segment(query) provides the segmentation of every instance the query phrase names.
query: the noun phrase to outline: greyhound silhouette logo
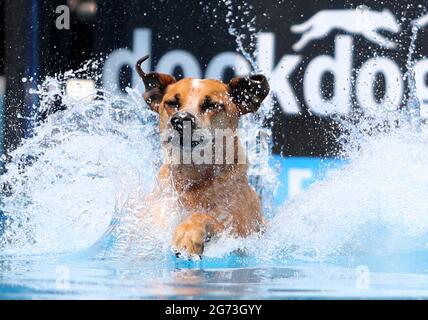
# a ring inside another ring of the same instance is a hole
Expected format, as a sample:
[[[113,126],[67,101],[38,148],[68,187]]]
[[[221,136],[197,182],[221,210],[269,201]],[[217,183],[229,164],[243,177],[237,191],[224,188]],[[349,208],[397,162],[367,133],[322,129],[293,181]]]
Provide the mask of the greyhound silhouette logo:
[[[304,23],[292,26],[290,31],[302,34],[299,41],[293,45],[293,50],[298,51],[302,50],[309,42],[325,37],[331,32],[336,29],[354,34],[358,34],[375,43],[383,47],[390,49],[395,49],[397,44],[379,33],[380,30],[396,33],[400,32],[401,28],[393,13],[387,9],[380,11],[373,11],[364,6],[356,9],[336,10],[324,10],[317,13]]]

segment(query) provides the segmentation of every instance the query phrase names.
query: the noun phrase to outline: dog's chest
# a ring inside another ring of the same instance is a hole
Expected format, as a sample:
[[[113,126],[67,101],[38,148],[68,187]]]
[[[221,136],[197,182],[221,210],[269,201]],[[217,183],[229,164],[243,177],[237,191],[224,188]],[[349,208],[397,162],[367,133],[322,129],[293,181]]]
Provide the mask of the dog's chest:
[[[210,188],[196,188],[192,190],[183,192],[179,195],[179,199],[181,204],[185,210],[192,212],[199,211],[211,212],[215,211],[220,210],[227,213],[231,208],[235,206],[236,198],[234,195],[239,189],[232,188],[227,185],[220,185],[218,186],[214,186]]]

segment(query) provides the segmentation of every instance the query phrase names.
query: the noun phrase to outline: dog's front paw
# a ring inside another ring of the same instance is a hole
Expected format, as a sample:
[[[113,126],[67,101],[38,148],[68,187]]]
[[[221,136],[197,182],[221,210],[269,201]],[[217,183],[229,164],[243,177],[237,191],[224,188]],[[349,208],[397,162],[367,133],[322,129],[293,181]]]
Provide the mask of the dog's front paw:
[[[185,221],[178,226],[175,231],[173,239],[173,249],[177,256],[183,255],[192,257],[196,256],[200,258],[204,250],[204,246],[206,239],[206,232],[204,227],[198,224],[192,223],[192,221]]]

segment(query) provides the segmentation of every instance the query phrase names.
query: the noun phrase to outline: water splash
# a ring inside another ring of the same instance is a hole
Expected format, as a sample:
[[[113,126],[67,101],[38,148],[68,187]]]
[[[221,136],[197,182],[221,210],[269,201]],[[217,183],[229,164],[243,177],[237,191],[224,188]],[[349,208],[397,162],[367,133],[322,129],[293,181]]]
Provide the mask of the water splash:
[[[256,73],[261,71],[255,58],[255,49],[257,41],[257,34],[255,26],[256,19],[256,15],[252,14],[253,8],[251,5],[245,2],[235,6],[231,0],[221,0],[228,10],[226,14],[225,20],[229,27],[228,30],[229,34],[235,38],[236,47],[236,51],[243,55],[243,56],[250,64],[253,69]]]
[[[271,158],[272,142],[272,123],[271,119],[273,112],[273,100],[268,98],[262,105],[256,114],[250,114],[243,117],[240,122],[240,126],[244,131],[252,134],[240,137],[243,143],[254,147],[247,150],[250,166],[248,170],[249,180],[261,197],[263,210],[268,219],[272,217],[274,212],[273,203],[273,196],[278,186],[277,174],[269,164],[269,159]],[[249,62],[254,73],[261,73],[262,71],[257,61],[257,57],[258,53],[256,49],[257,40],[256,17],[253,6],[245,2],[237,5],[229,0],[221,0],[227,9],[225,20],[229,27],[228,30],[229,34],[235,38],[236,50],[239,53]]]
[[[307,259],[318,259],[335,258],[345,255],[373,254],[374,255],[398,254],[427,248],[428,232],[428,202],[423,194],[428,186],[428,176],[425,169],[428,164],[427,142],[410,125],[403,125],[391,132],[372,134],[359,149],[349,153],[349,164],[329,174],[324,181],[315,184],[307,191],[279,210],[266,237],[268,255],[273,256],[284,254]]]
[[[7,172],[0,177],[0,181],[3,186],[1,209],[7,218],[0,243],[3,250],[19,250],[37,252],[73,251],[85,248],[96,241],[106,229],[114,212],[118,210],[118,202],[120,197],[128,199],[132,193],[143,193],[150,189],[154,174],[157,150],[152,143],[157,131],[153,115],[144,107],[139,94],[129,89],[129,99],[125,100],[100,90],[82,100],[76,100],[66,94],[66,84],[69,79],[78,78],[96,79],[97,75],[89,75],[86,64],[82,69],[52,78],[47,78],[34,94],[38,94],[41,102],[41,110],[48,113],[51,109],[60,107],[60,111],[48,116],[46,120],[36,127],[32,137],[23,141],[22,145],[10,154],[12,159],[6,166]],[[97,72],[96,68],[89,66],[90,72]]]
[[[406,112],[408,113],[409,119],[413,124],[416,130],[420,130],[420,102],[417,96],[417,90],[416,86],[415,73],[414,69],[415,61],[413,57],[415,52],[416,47],[416,43],[419,29],[418,24],[413,21],[412,20],[411,25],[412,32],[410,45],[406,63],[407,70],[405,75],[405,79],[407,79],[408,89],[408,96],[406,106]]]

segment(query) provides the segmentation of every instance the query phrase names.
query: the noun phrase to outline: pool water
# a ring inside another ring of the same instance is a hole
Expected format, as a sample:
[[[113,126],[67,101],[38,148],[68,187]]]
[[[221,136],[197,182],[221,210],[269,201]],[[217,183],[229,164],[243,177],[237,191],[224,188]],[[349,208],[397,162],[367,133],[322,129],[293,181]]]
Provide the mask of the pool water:
[[[64,255],[40,255],[36,256],[2,256],[0,264],[1,268],[0,299],[7,299],[286,299],[368,298],[409,298],[416,299],[428,297],[428,277],[427,273],[387,272],[370,271],[366,274],[366,268],[347,268],[326,264],[292,263],[288,265],[265,266],[258,265],[247,258],[231,257],[217,261],[208,260],[199,262],[177,261],[172,255],[169,262],[161,266],[147,261],[134,261],[131,265],[121,264],[116,261],[88,259],[82,256]]]

